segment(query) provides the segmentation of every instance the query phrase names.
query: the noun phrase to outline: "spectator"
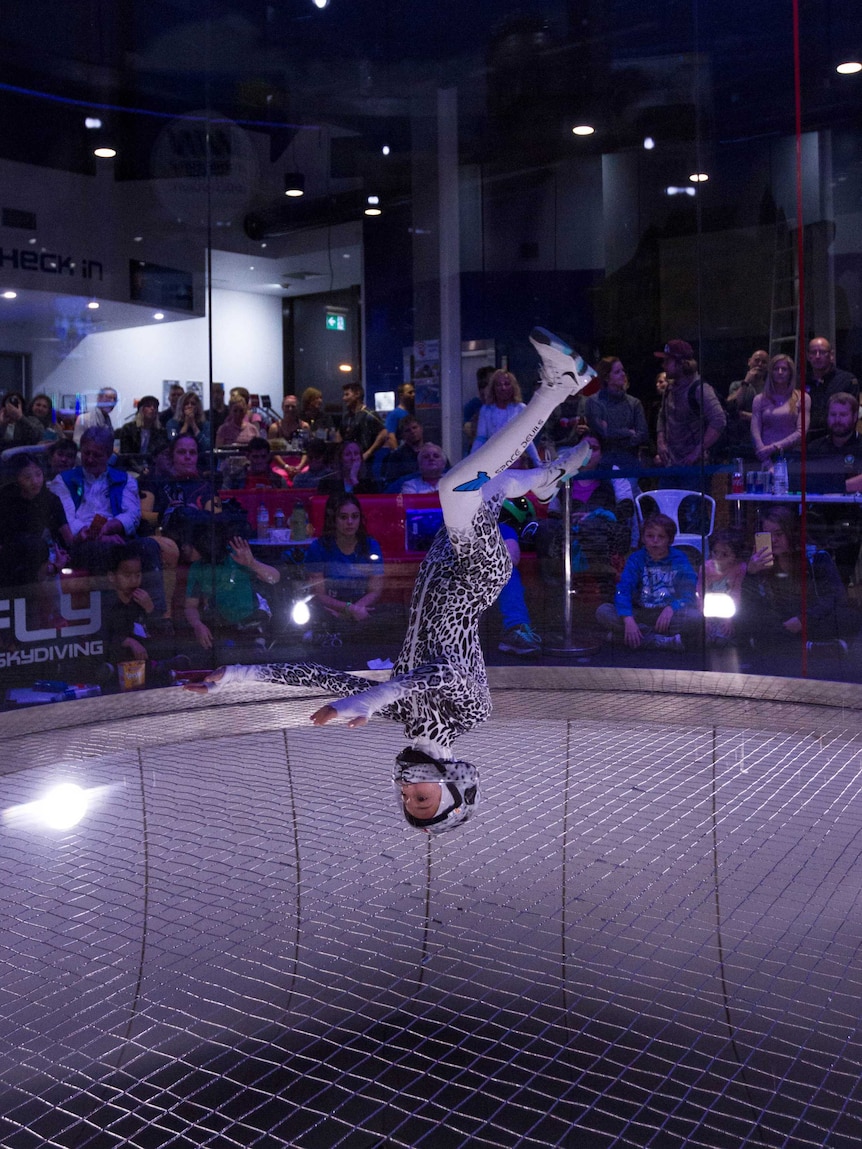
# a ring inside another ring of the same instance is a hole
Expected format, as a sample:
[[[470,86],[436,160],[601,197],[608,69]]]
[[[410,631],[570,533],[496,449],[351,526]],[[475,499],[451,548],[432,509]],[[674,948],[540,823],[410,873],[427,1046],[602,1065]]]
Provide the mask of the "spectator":
[[[698,594],[705,605],[705,594],[719,594],[727,596],[732,600],[737,615],[740,611],[743,580],[746,572],[746,564],[743,558],[744,546],[741,533],[733,529],[722,529],[714,532],[710,540],[710,556],[698,573]],[[734,632],[734,619],[706,616],[706,637],[708,642],[716,646],[726,646],[732,641]]]
[[[308,387],[303,391],[300,403],[300,417],[309,426],[309,434],[313,437],[333,441],[335,437],[335,430],[332,417],[324,409],[323,394],[318,388]]]
[[[604,463],[609,466],[616,464],[631,471],[633,462],[637,462],[639,449],[649,442],[649,432],[645,414],[640,401],[627,393],[627,377],[622,363],[618,357],[609,356],[601,359],[596,366],[596,372],[601,385],[599,391],[585,400],[585,414],[590,430],[601,437],[605,444]]]
[[[811,339],[808,345],[808,360],[810,368],[806,389],[811,399],[810,420],[808,426],[808,435],[812,440],[825,434],[828,402],[832,395],[839,393],[849,394],[858,400],[860,392],[858,381],[850,372],[837,368],[833,349],[829,340],[820,335]]]
[[[849,393],[836,392],[829,398],[826,419],[826,434],[808,445],[806,485],[809,494],[855,494],[862,489],[862,437],[857,430],[859,406],[857,398]],[[811,539],[832,554],[842,578],[847,584],[853,579],[859,552],[861,519],[859,506],[821,505],[808,507],[809,531]],[[798,490],[801,486],[801,475],[794,483]]]
[[[170,419],[174,417],[177,405],[184,393],[184,389],[178,381],[175,381],[170,384],[166,409],[159,410],[159,421],[161,426],[165,428]]]
[[[225,402],[225,391],[223,382],[212,382],[211,387],[211,407],[207,410],[206,415],[210,430],[211,441],[215,441],[219,429],[227,417],[227,406]]]
[[[11,391],[6,393],[0,405],[0,451],[15,447],[33,446],[41,441],[43,426],[38,419],[25,414],[26,403],[20,392]]]
[[[158,410],[158,399],[154,396],[145,396],[139,400],[135,419],[121,428],[119,439],[119,453],[121,465],[139,473],[147,472],[153,457],[167,445],[168,436],[159,423]]]
[[[245,452],[248,464],[241,489],[258,491],[263,490],[281,490],[287,488],[287,482],[282,476],[273,470],[270,446],[268,440],[262,437],[258,437],[246,445]]]
[[[190,390],[182,395],[177,402],[173,417],[168,420],[166,427],[168,438],[172,441],[181,435],[193,437],[198,445],[199,453],[203,454],[211,449],[210,430],[200,398],[196,392]]]
[[[660,465],[689,467],[708,462],[710,448],[718,441],[726,425],[726,418],[721,404],[712,388],[700,379],[691,345],[684,340],[674,339],[667,343],[664,350],[654,354],[664,360],[664,370],[668,380],[668,385],[659,414],[657,427],[658,461]]]
[[[64,471],[73,468],[77,460],[78,449],[75,443],[71,440],[61,438],[49,446],[47,453],[48,457],[48,478],[49,482],[55,478]]]
[[[216,506],[216,495],[212,484],[202,476],[199,470],[199,454],[197,442],[192,436],[181,435],[168,446],[170,465],[167,474],[147,476],[141,483],[141,505],[144,518],[154,526],[161,526],[163,530],[178,542],[186,541],[176,525],[171,524],[170,520],[179,508],[191,508],[200,512],[211,512]]]
[[[98,393],[96,404],[94,408],[80,415],[76,419],[73,432],[73,438],[76,444],[80,444],[84,432],[91,427],[108,429],[111,433],[112,439],[116,437],[111,415],[118,401],[117,391],[111,387],[102,387]]]
[[[740,457],[751,460],[753,456],[753,444],[751,432],[751,424],[754,399],[763,390],[769,365],[769,354],[764,350],[755,350],[749,358],[745,378],[731,382],[726,403],[727,425],[727,449],[729,457]]]
[[[52,400],[46,394],[39,394],[31,400],[27,413],[28,417],[38,420],[42,428],[40,442],[44,443],[57,441],[60,437],[56,424],[56,416]]]
[[[796,386],[795,362],[785,354],[779,354],[771,358],[763,392],[754,398],[751,422],[751,433],[756,458],[762,465],[771,464],[774,457],[794,448],[801,442],[803,413],[800,393]],[[806,421],[810,405],[810,397],[805,395],[805,409]]]
[[[425,442],[419,452],[417,459],[419,471],[419,477],[406,480],[401,487],[402,494],[412,494],[431,493],[437,491],[440,478],[447,468],[447,461],[442,448],[435,444]]]
[[[414,477],[419,473],[418,455],[424,443],[424,428],[415,416],[408,416],[401,422],[402,444],[388,455],[384,464],[384,483],[387,490],[396,490],[395,484],[401,484],[405,478]]]
[[[268,429],[267,436],[270,440],[281,440],[284,444],[272,450],[303,454],[310,434],[310,425],[299,416],[299,401],[295,394],[288,394],[283,397],[282,406],[282,417],[271,424]],[[299,470],[304,463],[300,463],[294,470]]]
[[[378,449],[386,443],[387,432],[377,415],[364,405],[365,392],[362,386],[354,382],[349,382],[343,385],[343,396],[345,410],[338,435],[338,441],[342,443],[353,441],[358,442],[363,460],[366,464]]]
[[[360,494],[372,494],[380,492],[377,483],[368,475],[359,444],[353,441],[346,441],[337,445],[335,457],[335,469],[333,473],[322,478],[318,484],[318,492],[327,495],[347,493]]]
[[[657,444],[657,432],[659,415],[668,383],[666,372],[662,370],[655,376],[655,393],[648,403],[646,411],[650,433],[650,444]]]
[[[485,365],[477,369],[476,375],[477,395],[468,400],[463,409],[463,432],[465,440],[465,453],[469,453],[476,435],[479,412],[485,401],[485,394],[488,383],[495,370],[493,365]]]
[[[86,428],[80,444],[81,464],[61,473],[48,486],[60,499],[72,534],[71,563],[96,575],[107,573],[113,548],[133,539],[142,562],[145,588],[153,599],[160,619],[169,617],[163,582],[160,548],[154,538],[135,538],[141,516],[141,504],[137,483],[131,474],[108,465],[113,446],[113,431],[106,426]]]
[[[522,401],[520,386],[516,377],[510,371],[498,370],[492,374],[486,389],[486,399],[478,415],[477,432],[471,448],[471,453],[475,452],[497,432],[524,409],[525,405]],[[531,442],[527,448],[527,453],[534,466],[539,467],[540,461],[535,445]]]
[[[398,447],[401,437],[400,426],[403,420],[414,413],[415,407],[415,387],[411,381],[400,385],[398,389],[398,405],[387,415],[385,424],[388,437],[386,444],[392,451]]]
[[[683,551],[672,546],[676,533],[676,523],[665,514],[653,514],[645,519],[641,532],[642,544],[627,560],[617,587],[613,604],[603,603],[595,613],[598,623],[613,635],[622,634],[626,645],[634,650],[642,647],[683,651],[685,639],[695,636],[700,626],[700,614],[696,607],[696,575]]]
[[[321,480],[333,474],[333,470],[330,461],[331,453],[331,445],[322,439],[310,439],[306,454],[306,467],[294,475],[292,484],[295,489],[316,489]]]
[[[579,442],[588,429],[585,413],[587,398],[580,394],[567,398],[553,413],[542,433],[542,438],[551,442],[555,448],[572,446]]]
[[[279,570],[255,559],[247,540],[239,536],[229,537],[227,532],[229,525],[220,523],[217,516],[215,522],[202,522],[195,527],[192,542],[184,545],[184,557],[191,562],[186,589],[185,616],[197,642],[204,650],[211,650],[216,639],[244,634],[254,638],[257,645],[265,645],[264,630],[272,615],[268,605],[255,588],[255,581],[271,586],[280,582]]]
[[[58,588],[56,576],[67,561],[72,538],[63,507],[58,497],[46,488],[44,474],[36,455],[22,454],[14,456],[11,466],[12,481],[0,489],[0,586],[7,593],[21,590],[35,607],[35,612],[30,612],[30,621],[46,626],[58,615]]]
[[[747,646],[771,648],[775,653],[799,649],[805,611],[808,642],[831,642],[845,646],[859,631],[859,616],[848,603],[846,590],[830,554],[811,545],[803,549],[799,534],[799,519],[795,508],[773,507],[764,514],[759,528],[771,535],[771,547],[756,551],[750,558],[742,587],[742,606],[736,630]],[[802,563],[807,565],[805,599],[802,590]]]
[[[236,400],[242,400],[245,405],[246,415],[246,420],[254,425],[256,434],[264,434],[264,420],[260,412],[254,409],[252,405],[250,392],[244,387],[238,386],[231,388],[229,395],[229,402]]]
[[[348,631],[352,635],[369,622],[383,591],[384,577],[382,550],[378,542],[367,535],[360,502],[349,493],[331,496],[327,503],[322,536],[313,541],[307,551],[305,563],[313,596],[313,628],[303,638],[325,645],[341,645],[343,631]]]
[[[230,400],[226,419],[220,428],[216,437],[216,447],[241,446],[246,444],[258,436],[257,426],[248,418],[248,403],[241,395]]]

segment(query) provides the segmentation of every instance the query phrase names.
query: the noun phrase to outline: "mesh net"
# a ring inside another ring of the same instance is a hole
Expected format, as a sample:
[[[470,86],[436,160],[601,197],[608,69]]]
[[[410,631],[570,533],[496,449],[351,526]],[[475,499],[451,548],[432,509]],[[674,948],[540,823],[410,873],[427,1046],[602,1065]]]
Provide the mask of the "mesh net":
[[[462,831],[432,839],[409,829],[396,812],[388,777],[401,732],[380,721],[361,731],[307,728],[309,701],[284,690],[272,702],[240,690],[213,708],[117,718],[92,708],[89,726],[9,738],[3,785],[0,1100],[3,1146],[376,1146],[857,1146],[860,1141],[860,850],[862,738],[854,721],[794,706],[779,714],[725,701],[510,690],[497,695],[497,718],[459,742],[459,754],[483,765],[481,809]],[[48,830],[38,823],[29,804],[60,780],[84,787],[92,804],[76,827]]]

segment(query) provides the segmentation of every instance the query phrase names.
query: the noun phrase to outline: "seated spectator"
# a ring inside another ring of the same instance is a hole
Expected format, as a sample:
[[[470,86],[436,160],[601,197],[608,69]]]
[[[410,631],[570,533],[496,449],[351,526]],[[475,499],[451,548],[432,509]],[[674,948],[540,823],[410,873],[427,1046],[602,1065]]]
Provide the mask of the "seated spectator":
[[[167,685],[170,681],[170,670],[189,667],[190,661],[187,656],[179,655],[167,661],[155,661],[151,655],[148,621],[156,609],[152,600],[142,586],[142,572],[140,556],[133,546],[115,547],[107,575],[110,591],[102,597],[102,622],[108,673],[112,678],[118,663],[133,660],[146,661],[146,681],[158,685]]]
[[[676,523],[667,515],[655,514],[645,518],[641,532],[642,544],[627,560],[617,587],[613,604],[603,603],[596,612],[597,623],[613,635],[622,635],[627,646],[633,649],[644,648],[684,651],[684,641],[695,637],[701,625],[701,616],[696,606],[696,574],[684,552],[672,545],[676,535]]]
[[[333,474],[330,458],[332,453],[330,444],[322,439],[311,439],[307,447],[305,468],[293,476],[292,486],[296,489],[309,489],[316,490],[321,480],[326,477]]]
[[[805,611],[808,642],[846,645],[858,632],[860,624],[858,613],[848,603],[847,592],[831,556],[813,545],[802,547],[799,531],[799,518],[795,509],[780,506],[771,508],[763,514],[759,529],[771,535],[771,547],[755,551],[748,562],[742,585],[742,602],[736,630],[740,640],[757,649],[767,648],[777,653],[799,649],[803,627],[802,616]],[[805,597],[803,601],[802,578],[803,563],[807,566]]]
[[[335,428],[332,416],[324,410],[323,392],[314,387],[308,387],[303,391],[300,401],[300,417],[303,422],[308,424],[310,437],[322,439],[328,442],[335,441]]]
[[[319,493],[328,495],[345,493],[362,494],[373,494],[379,492],[379,486],[368,475],[359,444],[352,440],[339,443],[336,452],[334,473],[321,479],[317,488]]]
[[[274,461],[288,476],[292,476],[304,468],[307,462],[306,450],[310,435],[310,425],[299,417],[299,401],[296,395],[288,394],[283,397],[281,418],[273,422],[268,428],[267,437],[274,455]],[[288,464],[281,456],[286,453],[297,454],[301,456],[298,464]]]
[[[265,434],[265,421],[261,412],[252,405],[250,392],[244,387],[236,386],[230,389],[229,396],[229,401],[239,400],[245,404],[247,420],[254,424],[257,435]]]
[[[168,438],[172,441],[182,435],[189,436],[195,439],[200,454],[209,451],[211,446],[210,429],[202,402],[195,391],[189,390],[182,395],[177,403],[174,414],[168,421],[166,427]]]
[[[742,584],[746,571],[746,564],[743,558],[744,545],[741,533],[733,529],[722,529],[714,532],[710,540],[710,557],[698,572],[698,593],[703,604],[705,594],[720,594],[729,596],[738,615],[741,605]],[[734,633],[734,618],[721,618],[706,616],[706,641],[716,646],[726,646],[732,641]]]
[[[385,461],[383,472],[383,481],[387,491],[399,491],[402,480],[415,477],[419,472],[418,455],[424,443],[424,427],[415,416],[409,415],[401,421],[400,428],[402,439],[402,445],[390,452]]]
[[[601,436],[605,445],[604,452],[606,466],[617,464],[631,472],[633,465],[637,463],[640,448],[647,445],[650,436],[645,414],[640,401],[627,393],[627,377],[622,363],[617,356],[605,356],[596,364],[596,373],[601,385],[599,391],[586,399],[585,406],[586,419],[591,431]]]
[[[194,530],[192,542],[184,545],[184,558],[191,563],[186,589],[185,616],[197,642],[204,650],[211,650],[217,639],[245,634],[255,639],[257,645],[264,645],[264,633],[272,615],[266,600],[255,590],[255,580],[270,587],[280,582],[280,571],[255,559],[247,540],[239,536],[229,537],[225,524],[219,523],[217,516],[215,521],[201,522]]]
[[[261,436],[250,442],[245,449],[247,464],[244,478],[239,489],[248,490],[277,490],[286,489],[288,484],[283,476],[274,471],[269,442]]]
[[[629,480],[614,479],[603,468],[604,441],[598,436],[589,432],[583,440],[589,444],[591,453],[588,461],[570,482],[572,573],[578,576],[580,587],[595,598],[606,599],[612,595],[617,576],[630,549],[634,508]],[[563,568],[562,498],[558,495],[549,506],[548,520],[538,526],[537,549],[543,580],[550,582],[560,582]]]
[[[197,441],[191,436],[181,435],[168,445],[169,468],[166,473],[148,475],[141,483],[141,503],[143,515],[152,527],[161,526],[166,533],[174,534],[170,524],[171,517],[178,508],[192,508],[199,512],[209,512],[215,510],[216,494],[212,483],[201,475],[199,468],[200,458]]]
[[[248,403],[242,396],[238,395],[234,398],[233,393],[229,403],[227,417],[219,429],[216,438],[216,447],[243,446],[258,436],[258,429],[256,424],[250,420]]]
[[[40,442],[44,428],[39,419],[25,414],[26,404],[22,395],[14,390],[5,394],[0,405],[0,452],[12,447],[33,446]]]
[[[6,594],[23,593],[35,607],[35,618],[31,609],[28,613],[29,624],[49,626],[59,613],[59,589],[56,576],[67,561],[73,539],[60,498],[45,487],[45,478],[37,456],[21,454],[14,457],[10,470],[12,481],[0,490],[0,585]]]
[[[772,357],[762,392],[755,396],[752,409],[751,432],[756,458],[763,465],[770,465],[779,454],[795,449],[801,441],[802,425],[802,410],[801,393],[796,387],[796,374],[794,361],[787,355],[779,354]],[[810,407],[810,399],[806,394],[805,401],[806,420]]]
[[[61,438],[49,446],[47,451],[48,465],[48,473],[47,478],[49,482],[55,478],[64,471],[74,467],[77,460],[78,452],[77,446],[72,440]]]
[[[45,443],[55,442],[61,437],[56,425],[57,421],[52,400],[46,394],[39,394],[31,400],[27,413],[28,417],[38,421],[42,429],[40,442]]]
[[[122,466],[139,474],[145,472],[149,469],[153,457],[168,444],[168,435],[161,427],[158,416],[158,399],[154,396],[144,396],[139,400],[134,420],[121,428],[119,438],[119,461]]]
[[[84,431],[91,427],[104,428],[110,430],[113,442],[115,431],[111,417],[118,400],[118,393],[113,387],[105,386],[99,390],[96,403],[93,408],[78,416],[75,421],[73,432],[73,438],[76,444],[80,444]]]
[[[342,645],[342,635],[351,636],[361,631],[370,620],[383,591],[384,577],[382,549],[377,541],[367,535],[361,506],[357,498],[348,493],[331,495],[327,503],[322,535],[313,541],[307,551],[305,561],[312,593],[312,629],[303,638],[325,645]]]
[[[86,428],[81,439],[81,464],[63,472],[50,482],[49,487],[60,498],[72,536],[71,564],[95,575],[104,575],[108,569],[113,549],[133,540],[141,558],[144,575],[144,586],[153,600],[160,620],[169,617],[163,582],[160,547],[153,538],[136,538],[141,516],[141,503],[136,480],[131,474],[108,465],[113,449],[113,430],[105,426]]]
[[[417,494],[437,492],[439,481],[447,466],[446,458],[441,447],[432,443],[425,443],[419,451],[418,456],[419,477],[405,480],[400,488],[403,494]]]

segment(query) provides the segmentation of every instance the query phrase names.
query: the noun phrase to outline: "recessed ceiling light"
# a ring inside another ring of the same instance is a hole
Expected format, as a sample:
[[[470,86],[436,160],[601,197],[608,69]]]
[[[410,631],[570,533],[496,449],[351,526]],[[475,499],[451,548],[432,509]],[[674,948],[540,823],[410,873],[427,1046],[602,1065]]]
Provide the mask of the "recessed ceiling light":
[[[17,292],[9,290],[2,293],[2,298],[9,300],[17,299]]]
[[[669,186],[664,190],[668,196],[684,195],[689,196],[696,196],[696,188],[689,186],[685,186],[681,187],[677,186]]]
[[[572,128],[573,134],[580,136],[588,136],[595,133],[595,127],[588,125],[577,125]]]
[[[351,364],[347,363],[340,363],[337,369],[343,373],[350,373],[353,369]]]
[[[694,183],[698,183],[707,182],[709,178],[708,174],[700,172],[701,173],[693,173],[689,176],[689,180]]]
[[[165,317],[164,312],[157,312],[153,314],[153,319],[157,321],[162,321]]]
[[[329,0],[313,0],[314,6],[320,10],[324,9],[328,6]]]
[[[388,156],[390,153],[390,147],[387,145],[383,145],[381,150],[384,156]]]
[[[87,303],[87,308],[92,310],[96,310],[100,308],[100,303],[94,300],[92,300]]]
[[[107,147],[99,147],[94,150],[94,155],[99,158],[103,158],[107,159],[116,157],[117,153],[115,148],[105,146]]]
[[[86,117],[84,121],[85,128],[89,130],[99,130],[102,126],[102,120],[96,117]]]
[[[847,75],[859,73],[862,69],[862,62],[852,61],[848,61],[842,63],[837,66],[836,71],[840,74]]]
[[[374,217],[382,215],[382,210],[378,207],[367,207],[364,212],[365,215]]]
[[[646,136],[643,141],[643,148],[646,150],[652,150],[656,147],[654,138],[650,136]]]

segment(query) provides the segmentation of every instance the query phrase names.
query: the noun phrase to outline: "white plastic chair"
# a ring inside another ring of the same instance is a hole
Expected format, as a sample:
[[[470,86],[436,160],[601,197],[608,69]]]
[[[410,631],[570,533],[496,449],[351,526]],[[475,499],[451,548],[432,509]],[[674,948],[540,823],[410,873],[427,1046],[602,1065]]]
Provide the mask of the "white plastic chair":
[[[642,526],[645,515],[642,501],[650,498],[662,513],[673,519],[677,527],[677,534],[673,545],[679,547],[689,547],[695,549],[702,557],[704,561],[709,557],[708,536],[713,532],[715,516],[715,499],[698,491],[678,489],[658,489],[637,494],[635,501],[638,521]],[[684,533],[681,529],[679,518],[679,508],[684,499],[694,497],[702,508],[705,505],[709,513],[709,522],[703,536],[699,533]]]

